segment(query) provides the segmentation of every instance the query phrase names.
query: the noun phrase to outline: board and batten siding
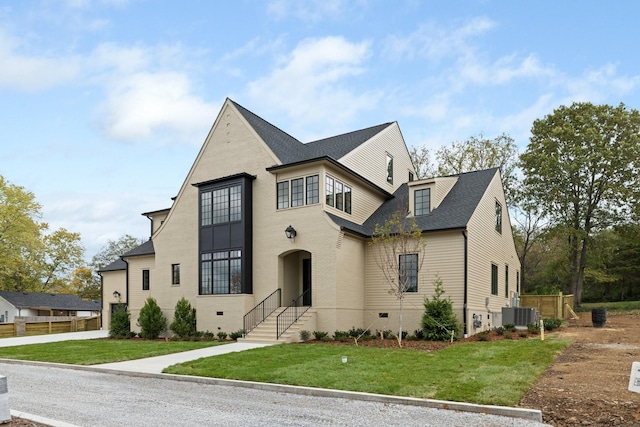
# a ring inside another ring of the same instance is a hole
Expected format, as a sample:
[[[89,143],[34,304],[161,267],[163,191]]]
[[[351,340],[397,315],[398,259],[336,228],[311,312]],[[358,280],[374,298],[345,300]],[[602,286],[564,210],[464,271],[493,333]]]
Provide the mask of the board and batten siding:
[[[434,282],[437,276],[442,280],[445,292],[442,298],[451,298],[454,311],[460,322],[462,321],[464,290],[464,239],[461,230],[425,233],[423,237],[427,243],[422,255],[424,259],[419,275],[418,286],[418,293],[405,293],[403,312],[403,328],[411,333],[420,327],[421,318],[424,312],[424,297],[432,298],[435,287]],[[395,296],[389,293],[390,286],[385,280],[382,272],[376,262],[378,248],[374,245],[367,244],[365,262],[365,328],[376,329],[391,329],[396,333],[399,325],[399,302]],[[378,313],[388,313],[388,318],[380,318]]]
[[[340,163],[355,171],[381,188],[392,194],[401,185],[407,182],[409,170],[416,176],[414,168],[398,125],[395,121],[389,126],[366,142],[339,159]],[[386,156],[388,152],[393,158],[393,184],[387,183]]]
[[[505,266],[509,265],[509,285],[510,295],[516,288],[515,280],[520,270],[520,264],[515,248],[508,211],[500,178],[500,174],[497,171],[468,224],[468,313],[469,325],[468,332],[472,334],[501,324],[501,308],[511,304],[510,298],[505,298]],[[491,268],[492,264],[498,265],[498,295],[491,295]],[[497,232],[495,228],[495,221],[496,215],[495,206],[496,200],[502,205],[502,233]],[[481,314],[483,317],[482,328],[473,328],[473,314]],[[487,297],[489,302],[487,306]]]

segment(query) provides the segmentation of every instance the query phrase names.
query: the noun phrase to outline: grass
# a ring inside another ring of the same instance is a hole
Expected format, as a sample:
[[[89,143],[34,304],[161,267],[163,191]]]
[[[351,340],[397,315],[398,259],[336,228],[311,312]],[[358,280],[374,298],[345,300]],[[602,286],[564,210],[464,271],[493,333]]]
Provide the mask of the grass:
[[[98,339],[96,340],[81,340],[7,347],[0,348],[0,358],[73,364],[88,365],[116,362],[156,356],[197,349],[219,344],[215,342],[164,341],[126,340]]]
[[[584,303],[579,307],[573,308],[577,312],[589,312],[593,309],[601,308],[605,308],[608,312],[623,313],[636,312],[640,311],[640,301],[624,301],[620,302],[608,302],[588,303]]]
[[[570,342],[551,334],[545,342],[535,339],[460,343],[436,352],[402,349],[367,348],[355,346],[340,346],[321,344],[284,344],[202,359],[173,366],[164,370],[169,373],[347,390],[422,398],[427,398],[496,405],[514,406],[553,360]],[[348,362],[344,365],[341,360],[342,356],[347,356]]]

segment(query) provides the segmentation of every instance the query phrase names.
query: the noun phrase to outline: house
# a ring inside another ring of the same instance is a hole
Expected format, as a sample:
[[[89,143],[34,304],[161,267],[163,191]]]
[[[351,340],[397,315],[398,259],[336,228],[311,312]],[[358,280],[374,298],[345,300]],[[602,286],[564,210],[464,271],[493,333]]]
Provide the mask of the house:
[[[0,291],[0,322],[13,323],[16,317],[41,316],[61,316],[90,317],[100,314],[102,303],[96,300],[88,301],[83,300],[74,295],[64,294],[40,293],[18,292]]]
[[[515,249],[499,169],[492,169],[424,180],[414,180],[415,170],[397,122],[391,122],[308,143],[301,142],[227,98],[170,208],[142,214],[151,220],[151,239],[100,271],[103,281],[104,325],[109,325],[110,313],[117,302],[127,303],[135,330],[139,312],[148,297],[154,297],[169,320],[173,318],[176,301],[184,296],[197,311],[197,329],[229,332],[244,329],[249,339],[273,325],[267,334],[274,339],[294,321],[298,329],[332,332],[356,327],[374,330],[398,329],[399,303],[389,290],[374,260],[376,248],[369,244],[376,223],[383,223],[401,202],[408,206],[427,242],[424,253],[411,255],[425,259],[403,304],[404,330],[413,331],[419,327],[425,297],[432,297],[436,276],[442,279],[446,293],[468,335],[500,324],[501,308],[510,305],[518,290],[520,266]],[[261,322],[274,310],[279,320]]]

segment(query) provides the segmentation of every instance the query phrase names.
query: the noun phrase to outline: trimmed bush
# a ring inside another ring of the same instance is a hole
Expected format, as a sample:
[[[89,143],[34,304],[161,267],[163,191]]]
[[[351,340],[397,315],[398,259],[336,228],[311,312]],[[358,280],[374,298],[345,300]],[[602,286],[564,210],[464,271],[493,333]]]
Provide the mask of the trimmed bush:
[[[434,283],[435,287],[433,296],[431,300],[426,296],[424,300],[424,312],[421,325],[424,333],[425,339],[436,341],[447,341],[451,339],[453,333],[454,340],[458,338],[462,327],[453,311],[453,306],[450,298],[443,299],[442,296],[445,292],[443,288],[442,278],[437,277]]]
[[[141,328],[140,337],[147,339],[157,339],[161,333],[165,331],[167,327],[167,320],[165,316],[154,298],[149,297],[140,311],[139,318],[137,324]]]
[[[226,340],[226,339],[228,335],[226,332],[221,331],[217,333],[219,340]]]
[[[516,325],[513,323],[506,323],[508,324],[504,324],[503,326],[506,332],[507,331],[512,332],[512,333],[516,331]]]
[[[229,334],[229,336],[232,340],[236,340],[244,335],[244,330],[242,329],[240,329]]]
[[[314,330],[313,335],[316,340],[322,340],[328,336],[328,333],[323,331],[315,331]]]
[[[300,340],[304,342],[308,341],[310,339],[311,335],[311,334],[309,331],[305,330],[301,330],[299,333]]]
[[[349,340],[350,336],[348,331],[342,331],[336,330],[333,336],[334,340],[338,341],[345,342]]]
[[[132,333],[131,334],[130,319],[130,313],[127,308],[125,304],[119,303],[115,308],[112,315],[109,333],[109,336],[113,338],[130,338]]]
[[[527,325],[527,329],[529,333],[533,334],[537,334],[540,333],[540,327],[538,323],[528,323]]]
[[[543,322],[545,330],[551,331],[551,330],[559,328],[561,325],[562,321],[563,320],[555,318],[551,318],[553,319],[544,319]]]
[[[187,301],[183,296],[177,303],[175,308],[174,319],[170,326],[170,330],[181,338],[185,338],[193,336],[196,336],[196,309],[192,307],[188,300]]]

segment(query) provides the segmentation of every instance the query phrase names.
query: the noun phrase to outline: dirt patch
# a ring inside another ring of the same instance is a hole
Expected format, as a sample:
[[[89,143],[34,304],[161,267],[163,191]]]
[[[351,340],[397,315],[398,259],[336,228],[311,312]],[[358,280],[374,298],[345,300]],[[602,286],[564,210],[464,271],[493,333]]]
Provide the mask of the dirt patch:
[[[518,405],[524,407],[542,410],[544,422],[556,426],[640,426],[640,394],[628,391],[628,386],[632,363],[640,360],[640,314],[615,315],[608,312],[605,328],[594,328],[591,319],[591,313],[580,313],[580,320],[570,320],[568,326],[560,329],[561,336],[570,338],[574,341],[555,361],[523,398]]]

